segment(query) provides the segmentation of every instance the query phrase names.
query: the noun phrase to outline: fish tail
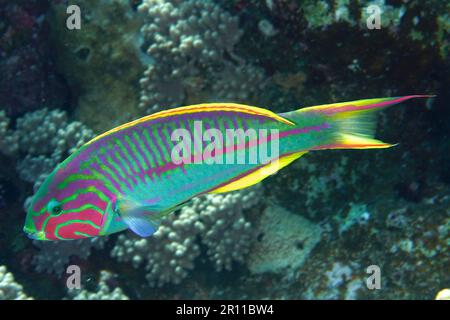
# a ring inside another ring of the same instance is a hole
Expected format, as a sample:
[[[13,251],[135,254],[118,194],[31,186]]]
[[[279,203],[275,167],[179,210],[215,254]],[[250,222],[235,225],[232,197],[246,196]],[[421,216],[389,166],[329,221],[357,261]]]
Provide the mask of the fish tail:
[[[314,116],[314,118],[320,119],[331,131],[326,130],[331,133],[323,144],[313,147],[312,150],[333,149],[359,149],[388,148],[394,145],[392,144],[383,142],[374,138],[376,129],[376,116],[377,112],[389,106],[414,98],[427,98],[433,96],[425,95],[412,95],[400,97],[368,99],[309,107],[297,110],[296,113],[299,118]]]

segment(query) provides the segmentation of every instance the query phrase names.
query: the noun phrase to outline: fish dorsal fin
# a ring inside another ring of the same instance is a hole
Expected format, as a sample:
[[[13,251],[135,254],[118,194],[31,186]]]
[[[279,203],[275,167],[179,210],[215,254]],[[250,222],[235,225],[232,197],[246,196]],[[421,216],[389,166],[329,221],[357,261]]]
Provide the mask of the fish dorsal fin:
[[[294,123],[287,119],[269,110],[262,108],[247,105],[232,103],[208,103],[204,104],[200,104],[176,108],[163,111],[153,114],[148,117],[157,118],[169,116],[178,114],[182,114],[202,112],[206,112],[225,111],[250,114],[268,117],[283,123],[291,125],[294,125]]]
[[[143,205],[138,201],[136,201],[131,198],[123,197],[118,198],[115,206],[115,210],[120,216],[125,224],[135,233],[142,237],[147,237],[151,235],[156,232],[160,225],[162,220],[163,216],[158,208],[147,205]]]
[[[85,143],[88,145],[97,140],[103,137],[131,127],[140,123],[156,119],[185,114],[205,112],[213,112],[222,111],[243,113],[260,116],[264,116],[289,125],[295,125],[293,122],[267,109],[239,104],[231,103],[210,103],[206,104],[200,104],[175,108],[161,111],[141,118],[121,125],[102,134]]]
[[[282,168],[288,165],[308,152],[299,152],[295,153],[281,157],[278,160],[270,162],[270,163],[237,180],[213,190],[209,193],[222,193],[242,189],[253,185],[261,181],[270,175],[274,174]]]

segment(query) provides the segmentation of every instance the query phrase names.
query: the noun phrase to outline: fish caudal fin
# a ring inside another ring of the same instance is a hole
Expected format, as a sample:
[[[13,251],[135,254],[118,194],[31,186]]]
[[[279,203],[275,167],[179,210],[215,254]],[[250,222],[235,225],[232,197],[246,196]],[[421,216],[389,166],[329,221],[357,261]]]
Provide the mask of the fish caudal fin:
[[[301,109],[296,112],[299,117],[318,115],[323,119],[331,129],[334,129],[329,141],[312,148],[312,150],[333,149],[360,149],[387,148],[394,145],[383,142],[374,138],[376,127],[376,112],[386,107],[414,98],[422,98],[433,97],[426,95],[412,95],[403,97],[385,98],[369,99],[310,107]]]

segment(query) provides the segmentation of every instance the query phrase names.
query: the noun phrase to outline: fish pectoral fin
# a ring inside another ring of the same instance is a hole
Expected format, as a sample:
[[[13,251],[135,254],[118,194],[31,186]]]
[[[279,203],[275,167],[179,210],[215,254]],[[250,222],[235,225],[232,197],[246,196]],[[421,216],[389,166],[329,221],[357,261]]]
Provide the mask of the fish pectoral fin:
[[[151,205],[144,204],[131,198],[122,197],[117,200],[116,209],[117,212],[127,226],[135,233],[142,237],[146,237],[150,236],[157,231],[165,217],[172,212],[179,209],[191,201],[188,200],[168,209],[165,209],[155,204]]]
[[[143,206],[139,207],[135,207],[131,210],[127,211],[121,211],[120,215],[123,221],[133,232],[142,237],[146,237],[150,236],[156,232],[165,216],[171,212],[156,210],[147,206]]]
[[[288,165],[308,152],[299,152],[280,157],[278,160],[272,161],[253,172],[237,180],[213,190],[208,193],[221,193],[233,191],[249,187],[261,181],[267,177],[277,172],[282,168]]]
[[[141,213],[139,214],[127,214],[123,216],[123,220],[126,225],[136,234],[142,237],[146,237],[150,236],[155,233],[158,229],[160,225],[160,220],[151,218],[151,214],[147,213],[143,214]]]
[[[118,197],[114,210],[121,218],[126,225],[135,233],[142,237],[147,237],[156,232],[160,225],[163,217],[161,209],[156,206],[151,206],[147,205],[128,197]]]

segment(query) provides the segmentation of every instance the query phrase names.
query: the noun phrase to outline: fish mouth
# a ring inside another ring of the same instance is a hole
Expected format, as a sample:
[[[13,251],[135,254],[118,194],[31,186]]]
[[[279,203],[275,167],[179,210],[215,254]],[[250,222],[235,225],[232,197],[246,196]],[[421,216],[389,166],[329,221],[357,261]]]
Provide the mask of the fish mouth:
[[[47,240],[46,236],[44,231],[31,231],[25,228],[24,227],[24,232],[27,234],[28,238],[35,240]]]

